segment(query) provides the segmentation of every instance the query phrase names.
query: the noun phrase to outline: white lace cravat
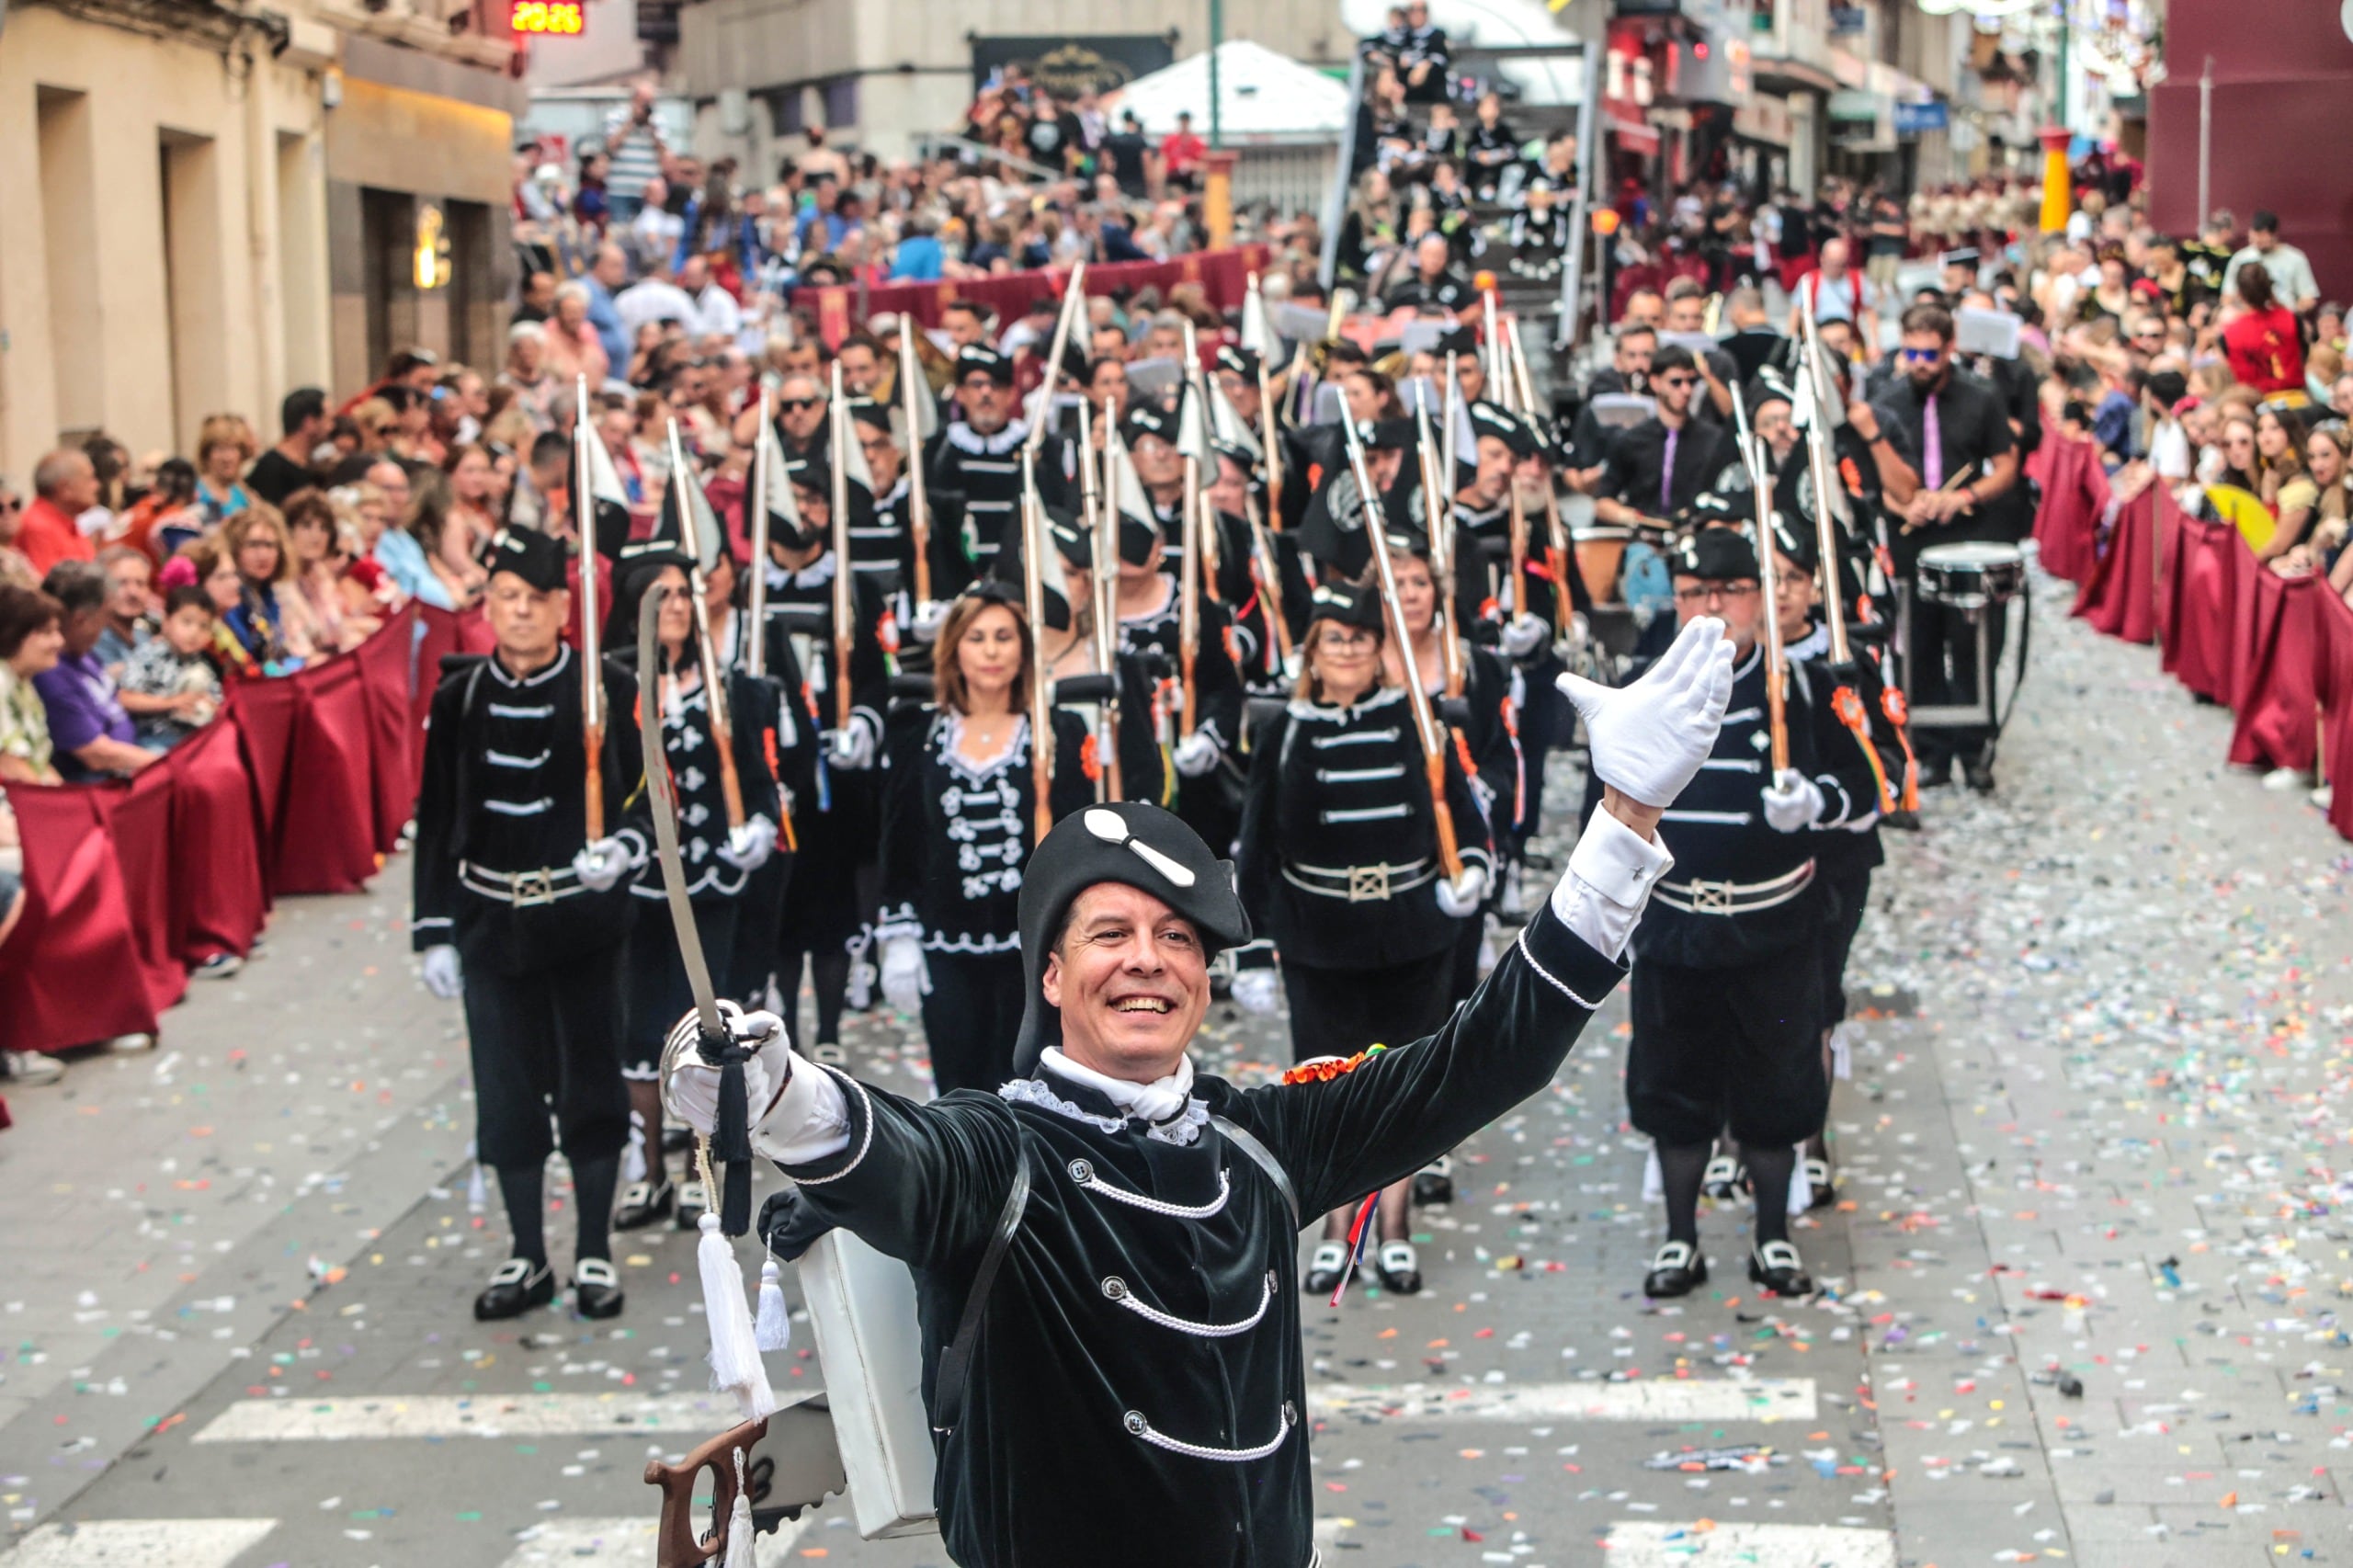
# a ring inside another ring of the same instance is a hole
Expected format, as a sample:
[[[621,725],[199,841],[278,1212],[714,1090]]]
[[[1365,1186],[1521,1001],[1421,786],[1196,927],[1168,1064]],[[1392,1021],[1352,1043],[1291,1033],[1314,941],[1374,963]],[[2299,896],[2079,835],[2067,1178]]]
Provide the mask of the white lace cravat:
[[[1073,1061],[1057,1047],[1048,1047],[1040,1054],[1040,1065],[1074,1084],[1089,1087],[1107,1097],[1126,1115],[1149,1123],[1164,1122],[1186,1108],[1193,1081],[1193,1069],[1188,1056],[1181,1059],[1176,1072],[1146,1085],[1111,1077]]]

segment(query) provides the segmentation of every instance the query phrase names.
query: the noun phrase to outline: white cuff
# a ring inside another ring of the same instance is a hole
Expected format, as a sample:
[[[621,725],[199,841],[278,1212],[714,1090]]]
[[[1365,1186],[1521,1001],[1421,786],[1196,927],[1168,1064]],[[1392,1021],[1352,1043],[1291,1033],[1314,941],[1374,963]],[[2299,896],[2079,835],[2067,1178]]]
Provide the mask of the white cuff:
[[[1673,858],[1663,845],[1645,839],[1605,810],[1597,810],[1571,855],[1567,870],[1551,895],[1552,912],[1575,935],[1606,957],[1615,960],[1622,952],[1656,882],[1672,868]]]
[[[783,1165],[810,1165],[840,1153],[848,1146],[850,1123],[847,1096],[835,1076],[793,1054],[791,1082],[751,1132],[755,1152]]]

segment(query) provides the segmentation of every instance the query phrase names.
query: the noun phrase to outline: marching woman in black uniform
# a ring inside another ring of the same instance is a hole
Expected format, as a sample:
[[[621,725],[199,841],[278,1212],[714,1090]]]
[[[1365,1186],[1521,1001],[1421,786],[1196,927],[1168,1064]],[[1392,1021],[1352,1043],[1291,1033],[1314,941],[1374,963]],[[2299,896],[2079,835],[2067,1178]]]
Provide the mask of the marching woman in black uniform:
[[[1096,636],[1097,617],[1092,541],[1081,528],[1049,512],[1050,528],[1062,559],[1066,595],[1048,595],[1041,652],[1052,700],[1071,704],[1086,726],[1097,756],[1108,766],[1111,753],[1104,744],[1101,695],[1079,696],[1098,687],[1101,675]],[[1119,647],[1115,630],[1112,642],[1117,710],[1118,799],[1160,801],[1165,793],[1165,768],[1154,725],[1154,692],[1159,677],[1157,654],[1142,654]]]
[[[1462,922],[1475,920],[1493,875],[1486,822],[1452,747],[1445,756],[1445,790],[1463,866],[1459,882],[1445,876],[1425,765],[1406,690],[1382,682],[1383,608],[1378,595],[1335,584],[1316,588],[1299,689],[1282,719],[1267,726],[1255,748],[1236,869],[1245,906],[1279,957],[1295,1060],[1350,1055],[1435,1031],[1453,1007],[1449,983]],[[1379,1204],[1377,1269],[1383,1285],[1403,1295],[1419,1290],[1422,1278],[1408,1233],[1409,1177],[1385,1187]],[[1349,1210],[1333,1210],[1302,1288],[1312,1293],[1335,1290],[1347,1266]],[[1252,1012],[1272,1011],[1274,985],[1262,943],[1239,957],[1234,999]]]
[[[610,835],[587,837],[581,659],[561,638],[570,612],[564,543],[550,534],[506,529],[492,538],[483,611],[497,645],[490,655],[453,662],[433,697],[415,827],[413,941],[431,993],[464,1003],[475,1089],[478,1157],[496,1173],[513,1250],[473,1304],[478,1320],[507,1319],[553,1300],[556,1286],[543,1235],[545,1159],[560,1145],[576,1185],[575,1305],[584,1317],[609,1318],[622,1310],[622,1291],[610,1262],[609,1224],[631,1110],[621,1074],[623,1007],[621,949],[635,912],[622,878],[648,858],[644,817],[621,812],[642,778],[631,676],[610,663],[600,672],[607,720],[599,767]]]
[[[1842,833],[1878,809],[1870,767],[1832,710],[1832,687],[1819,665],[1790,667],[1786,703],[1790,768],[1772,771],[1758,559],[1747,535],[1733,528],[1711,528],[1688,540],[1672,567],[1680,619],[1722,615],[1736,658],[1732,700],[1710,757],[1662,815],[1661,837],[1675,861],[1635,941],[1626,1086],[1631,1125],[1654,1140],[1665,1188],[1668,1235],[1643,1285],[1650,1297],[1687,1296],[1709,1278],[1698,1244],[1697,1208],[1712,1139],[1726,1126],[1743,1150],[1756,1197],[1749,1278],[1775,1296],[1806,1295],[1814,1288],[1788,1236],[1787,1206],[1797,1145],[1821,1128],[1829,1099],[1820,1058],[1823,1010],[1820,948],[1831,909],[1815,855],[1823,833]],[[1569,676],[1563,685],[1580,710],[1588,710],[1600,688]]]
[[[726,671],[730,751],[746,815],[741,827],[729,828],[720,754],[691,607],[688,556],[666,539],[624,548],[618,570],[607,644],[634,656],[641,602],[649,592],[664,597],[658,629],[660,672],[637,671],[640,681],[661,680],[665,758],[679,799],[681,850],[702,951],[722,962],[737,951],[739,926],[753,887],[781,892],[756,879],[776,849],[778,790],[764,739],[774,724],[772,688],[735,670]],[[624,1158],[624,1187],[613,1224],[622,1232],[641,1228],[676,1211],[680,1228],[692,1229],[710,1201],[699,1179],[674,1186],[664,1165],[658,1067],[666,1025],[693,1004],[658,865],[649,859],[630,882],[639,914],[626,953],[627,1033],[622,1069],[631,1101],[632,1146]]]
[[[935,703],[894,713],[885,772],[881,841],[882,909],[876,923],[884,996],[894,1008],[922,1015],[938,1093],[964,1088],[993,1090],[1012,1077],[1012,1049],[1025,998],[1017,908],[1023,871],[1037,838],[1036,767],[1029,710],[1037,666],[1016,593],[992,581],[975,586],[952,603],[936,645]],[[1095,800],[1086,725],[1074,713],[1049,708],[1053,731],[1048,806],[1056,820]]]
[[[771,517],[770,557],[766,585],[769,669],[799,671],[823,739],[812,787],[797,798],[794,827],[800,849],[778,939],[778,990],[790,1006],[797,995],[805,960],[815,995],[818,1025],[813,1048],[822,1059],[838,1060],[841,1016],[850,994],[855,949],[863,949],[879,895],[878,845],[881,788],[878,766],[890,675],[889,650],[896,637],[881,589],[855,576],[849,668],[840,670],[834,624],[835,572],[842,567],[831,549],[831,481],[822,465],[795,463],[790,474],[798,521]],[[851,699],[848,723],[840,724],[837,688],[847,680]]]

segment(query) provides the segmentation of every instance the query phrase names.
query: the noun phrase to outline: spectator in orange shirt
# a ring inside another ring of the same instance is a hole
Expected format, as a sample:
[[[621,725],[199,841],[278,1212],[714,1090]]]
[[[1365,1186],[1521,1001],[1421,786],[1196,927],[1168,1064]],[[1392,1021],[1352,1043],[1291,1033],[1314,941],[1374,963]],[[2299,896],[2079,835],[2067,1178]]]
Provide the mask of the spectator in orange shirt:
[[[16,543],[44,578],[51,568],[63,560],[95,560],[95,545],[80,532],[76,518],[97,502],[99,484],[89,457],[77,449],[61,449],[42,458],[34,470],[35,502],[23,512]]]

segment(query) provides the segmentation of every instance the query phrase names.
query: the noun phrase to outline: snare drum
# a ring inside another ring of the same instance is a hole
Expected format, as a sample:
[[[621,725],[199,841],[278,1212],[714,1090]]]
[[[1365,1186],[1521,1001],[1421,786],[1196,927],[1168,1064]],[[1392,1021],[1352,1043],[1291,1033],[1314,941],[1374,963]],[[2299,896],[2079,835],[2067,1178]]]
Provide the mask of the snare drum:
[[[1619,602],[1620,576],[1628,543],[1632,540],[1631,529],[1597,524],[1574,527],[1571,532],[1576,564],[1591,599],[1596,605]]]
[[[2024,592],[2025,568],[2023,554],[2017,546],[1995,541],[1967,541],[1927,548],[1917,559],[1917,594],[1922,601],[1968,610],[2002,606]]]

